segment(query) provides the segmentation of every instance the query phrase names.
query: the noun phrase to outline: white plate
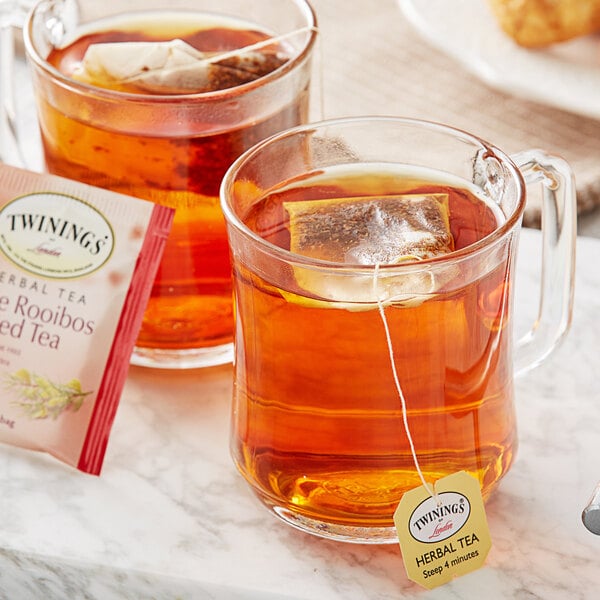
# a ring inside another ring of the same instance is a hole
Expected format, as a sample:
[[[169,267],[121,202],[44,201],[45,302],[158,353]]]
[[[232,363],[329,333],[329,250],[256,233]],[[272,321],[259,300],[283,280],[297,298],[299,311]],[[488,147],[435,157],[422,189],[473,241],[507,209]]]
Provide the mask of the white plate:
[[[398,0],[399,5],[407,18],[421,35],[433,45],[460,62],[477,77],[499,90],[542,103],[593,118],[600,118],[600,35],[590,35],[543,49],[526,49],[519,46],[500,29],[485,0]]]

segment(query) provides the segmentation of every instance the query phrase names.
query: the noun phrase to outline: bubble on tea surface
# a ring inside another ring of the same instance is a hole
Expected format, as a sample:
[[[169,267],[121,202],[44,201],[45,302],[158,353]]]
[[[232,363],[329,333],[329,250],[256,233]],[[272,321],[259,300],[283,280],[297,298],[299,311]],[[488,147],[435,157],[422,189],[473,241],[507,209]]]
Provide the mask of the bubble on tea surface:
[[[244,48],[215,53],[202,52],[180,39],[165,42],[113,42],[92,44],[88,47],[81,63],[72,75],[74,79],[100,87],[134,92],[168,94],[199,93],[214,91],[234,87],[257,79],[275,70],[289,60],[287,56],[273,49],[273,40]]]
[[[416,262],[454,251],[454,240],[450,230],[447,194],[409,194],[378,197],[360,197],[288,202],[283,204],[289,216],[290,251],[310,258],[351,265],[391,265],[407,262]],[[396,303],[401,304],[421,302],[436,291],[443,282],[429,269],[410,269],[401,274],[380,269],[377,276],[338,269],[336,275],[325,274],[314,269],[297,266],[294,270],[297,283],[303,289],[324,299],[346,303]]]

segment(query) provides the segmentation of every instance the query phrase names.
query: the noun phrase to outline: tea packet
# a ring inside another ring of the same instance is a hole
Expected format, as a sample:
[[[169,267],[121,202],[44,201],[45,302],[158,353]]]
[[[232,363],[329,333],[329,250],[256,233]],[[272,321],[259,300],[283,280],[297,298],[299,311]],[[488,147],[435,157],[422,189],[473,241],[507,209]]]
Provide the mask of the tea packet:
[[[100,473],[109,436],[129,367],[129,361],[173,216],[172,209],[47,174],[37,174],[0,164],[0,442],[45,452],[82,471],[94,474]]]
[[[265,46],[274,46],[271,39],[247,47],[229,51],[213,53],[202,52],[180,39],[164,42],[121,42],[92,44],[88,47],[81,63],[72,75],[74,79],[102,87],[163,94],[200,93],[230,88],[255,80],[275,70],[288,61],[289,57]]]
[[[283,205],[289,216],[290,250],[295,253],[315,259],[355,266],[393,265],[405,262],[417,262],[452,252],[454,248],[454,239],[450,230],[448,200],[447,194],[408,194],[377,197],[356,197],[288,202]],[[418,267],[401,275],[380,270],[375,283],[372,274],[359,275],[355,271],[346,273],[341,269],[336,276],[326,276],[309,268],[296,267],[295,272],[296,282],[303,288],[325,299],[343,302],[373,303],[378,301],[400,303],[434,293],[441,282],[432,272]]]

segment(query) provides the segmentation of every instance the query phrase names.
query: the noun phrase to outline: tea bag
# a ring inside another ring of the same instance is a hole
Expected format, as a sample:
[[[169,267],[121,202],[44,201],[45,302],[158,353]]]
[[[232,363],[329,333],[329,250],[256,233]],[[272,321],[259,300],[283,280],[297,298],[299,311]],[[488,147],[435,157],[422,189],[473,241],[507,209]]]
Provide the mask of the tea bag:
[[[72,75],[74,79],[97,86],[115,89],[165,94],[198,93],[229,88],[257,79],[277,69],[289,59],[286,55],[264,47],[273,45],[274,40],[269,39],[244,48],[224,52],[212,53],[202,52],[180,39],[164,42],[122,42],[93,44],[88,47],[81,63]]]
[[[289,202],[283,204],[289,216],[290,250],[294,253],[316,259],[352,265],[391,265],[403,262],[416,262],[454,251],[454,241],[449,224],[448,196],[444,194],[409,194],[378,197],[359,197]],[[380,270],[375,285],[372,274],[359,275],[355,272],[341,272],[334,276],[325,276],[320,272],[297,266],[295,273],[297,283],[306,290],[323,298],[343,302],[373,303],[378,301],[403,303],[434,293],[440,284],[431,270],[413,269],[401,274]]]

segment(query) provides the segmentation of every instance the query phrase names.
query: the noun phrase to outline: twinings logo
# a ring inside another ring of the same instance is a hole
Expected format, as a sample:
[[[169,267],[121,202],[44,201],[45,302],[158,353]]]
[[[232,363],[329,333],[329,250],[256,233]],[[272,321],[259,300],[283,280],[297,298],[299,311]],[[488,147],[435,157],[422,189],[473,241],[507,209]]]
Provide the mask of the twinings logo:
[[[13,263],[34,274],[60,279],[67,279],[86,275],[98,269],[109,259],[114,247],[114,233],[109,223],[103,215],[92,206],[74,197],[56,193],[47,192],[30,194],[14,199],[0,210],[0,249]]]
[[[437,500],[433,497],[429,497],[418,505],[410,516],[409,529],[413,538],[424,543],[435,543],[444,540],[458,532],[465,524],[469,517],[471,509],[468,499],[458,492],[444,492],[437,495]]]

